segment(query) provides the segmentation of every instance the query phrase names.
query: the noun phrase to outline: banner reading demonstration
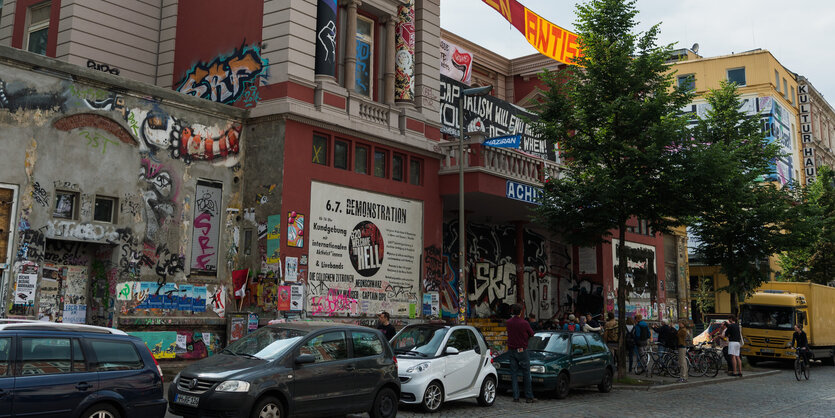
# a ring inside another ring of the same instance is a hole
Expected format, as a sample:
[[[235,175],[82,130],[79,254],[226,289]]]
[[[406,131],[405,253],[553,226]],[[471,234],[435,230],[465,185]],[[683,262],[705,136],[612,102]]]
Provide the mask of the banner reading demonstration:
[[[313,182],[311,186],[311,218],[308,284],[308,313],[317,316],[346,316],[369,315],[384,310],[396,316],[404,317],[409,315],[410,304],[416,304],[419,285],[423,223],[423,207],[422,202],[321,183]]]
[[[515,0],[484,0],[482,1],[497,11],[520,32],[525,35],[528,42],[542,54],[561,62],[573,65],[572,58],[582,55],[577,42],[578,35],[550,22],[527,8]]]
[[[488,96],[467,97],[464,106],[464,127],[466,132],[477,131],[477,124],[483,127],[486,137],[491,138],[509,135],[521,135],[521,143],[515,147],[528,154],[552,161],[557,161],[557,154],[553,145],[549,146],[546,140],[537,135],[533,127],[527,120],[536,120],[536,116],[508,102]],[[440,115],[442,124],[441,132],[458,137],[459,133],[458,123],[459,102],[461,98],[461,89],[467,89],[466,85],[447,76],[441,75],[440,86]]]

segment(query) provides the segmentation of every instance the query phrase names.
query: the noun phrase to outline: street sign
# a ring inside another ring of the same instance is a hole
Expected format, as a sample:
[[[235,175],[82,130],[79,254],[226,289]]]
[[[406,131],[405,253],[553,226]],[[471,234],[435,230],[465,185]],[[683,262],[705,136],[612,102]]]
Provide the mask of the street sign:
[[[483,141],[482,145],[500,148],[514,148],[518,149],[521,144],[521,135],[517,134],[515,135],[511,135],[489,138]]]
[[[506,197],[512,199],[538,205],[542,204],[539,201],[542,192],[542,188],[535,187],[530,185],[509,180],[507,180],[506,187]]]

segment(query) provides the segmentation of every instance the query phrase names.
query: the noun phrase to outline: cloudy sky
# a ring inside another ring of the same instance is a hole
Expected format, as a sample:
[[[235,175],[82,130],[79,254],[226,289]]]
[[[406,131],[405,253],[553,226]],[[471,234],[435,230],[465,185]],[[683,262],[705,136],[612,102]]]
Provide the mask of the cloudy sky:
[[[802,0],[789,2],[774,0],[637,0],[639,31],[661,22],[661,43],[673,43],[682,48],[698,43],[700,55],[708,57],[742,52],[757,48],[767,49],[790,71],[807,77],[818,90],[823,93],[831,104],[835,105],[835,76],[831,76],[835,60],[835,38],[835,3],[831,0]],[[518,57],[538,52],[525,41],[524,35],[514,28],[497,12],[480,0],[441,0],[441,27],[509,58]],[[523,5],[552,22],[573,31],[576,20],[575,6],[580,0],[519,0]]]

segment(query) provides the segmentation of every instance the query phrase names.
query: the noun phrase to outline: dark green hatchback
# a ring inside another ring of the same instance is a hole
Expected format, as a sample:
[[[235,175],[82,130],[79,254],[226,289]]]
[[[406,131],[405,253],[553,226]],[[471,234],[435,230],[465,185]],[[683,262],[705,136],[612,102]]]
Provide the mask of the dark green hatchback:
[[[599,334],[591,333],[554,331],[540,331],[530,338],[528,345],[532,386],[535,392],[552,392],[556,398],[561,399],[568,395],[570,388],[595,385],[603,393],[611,391],[613,378],[613,357]],[[510,354],[506,352],[494,358],[494,364],[499,375],[499,388],[509,388],[511,384]],[[516,376],[521,383],[521,370]]]

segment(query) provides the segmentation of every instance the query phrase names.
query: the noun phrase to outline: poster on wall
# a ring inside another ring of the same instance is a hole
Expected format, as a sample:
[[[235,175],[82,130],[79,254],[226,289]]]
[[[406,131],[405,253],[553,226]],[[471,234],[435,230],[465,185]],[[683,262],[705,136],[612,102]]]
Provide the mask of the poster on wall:
[[[71,304],[65,303],[63,311],[63,323],[85,324],[86,320],[87,304]]]
[[[60,318],[59,306],[60,276],[60,270],[52,267],[43,267],[43,276],[39,284],[38,289],[39,300],[38,307],[38,320],[54,322]]]
[[[317,8],[316,25],[315,74],[321,74],[336,77],[336,46],[337,28],[336,24],[337,16],[337,0],[318,0]]]
[[[198,272],[212,274],[217,274],[220,228],[222,187],[220,183],[198,180],[195,189],[195,201],[193,215],[193,230],[191,248],[191,269]]]
[[[404,101],[414,101],[415,73],[415,13],[414,0],[405,0],[404,4],[398,5],[397,21],[395,29],[395,101],[399,102]]]
[[[281,215],[268,215],[267,231],[266,263],[274,265],[276,264],[280,264],[280,239],[281,235],[280,231],[281,223]]]
[[[316,316],[373,314],[382,310],[388,311],[392,316],[406,317],[409,313],[409,303],[416,303],[420,273],[421,252],[423,237],[423,207],[422,202],[316,182],[311,185],[311,210],[310,247],[308,271],[308,312]]]
[[[248,313],[244,312],[229,313],[228,343],[231,343],[244,337],[248,332]]]
[[[18,274],[15,285],[14,300],[14,305],[30,307],[34,305],[35,294],[35,290],[37,282],[37,266],[32,273],[24,273],[22,272]],[[32,271],[31,269],[26,271]]]
[[[582,274],[597,274],[597,256],[596,247],[578,247],[578,252],[579,272]]]
[[[66,277],[63,283],[64,287],[64,303],[75,304],[86,304],[88,276],[88,270],[86,266],[68,266],[66,272]]]
[[[304,286],[300,284],[294,284],[290,286],[290,304],[289,311],[302,311],[304,304]]]
[[[291,286],[278,286],[277,309],[279,311],[287,311],[291,310]]]
[[[441,39],[440,43],[441,61],[440,66],[441,74],[463,83],[469,86],[471,79],[473,60],[473,53],[463,49],[457,45]]]
[[[304,232],[305,216],[294,211],[293,211],[288,214],[287,243],[288,247],[302,248],[304,245]]]
[[[294,282],[298,280],[298,257],[291,257],[287,256],[285,260],[286,261],[285,276],[285,281],[290,282]]]
[[[632,315],[640,313],[649,319],[657,319],[657,309],[652,306],[652,298],[657,281],[656,260],[656,249],[652,246],[630,242],[626,242],[627,260],[627,270],[626,281],[631,290],[627,296],[627,314]],[[618,252],[622,247],[617,239],[612,239],[613,273],[613,290],[617,295],[618,283],[617,278],[618,260]]]

